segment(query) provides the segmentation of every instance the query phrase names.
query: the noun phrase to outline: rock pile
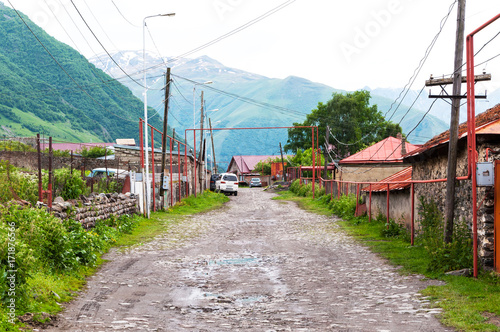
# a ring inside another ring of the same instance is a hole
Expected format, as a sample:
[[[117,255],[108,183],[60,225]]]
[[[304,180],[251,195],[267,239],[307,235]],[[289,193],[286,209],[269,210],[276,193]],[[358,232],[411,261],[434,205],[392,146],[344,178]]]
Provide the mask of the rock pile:
[[[138,206],[137,195],[129,193],[125,194],[113,193],[115,194],[92,194],[88,197],[80,196],[80,200],[70,200],[66,201],[61,197],[55,197],[52,207],[52,213],[57,217],[61,219],[71,218],[82,223],[85,228],[93,228],[98,220],[104,220],[114,216],[120,216],[126,214],[135,214],[138,210]]]

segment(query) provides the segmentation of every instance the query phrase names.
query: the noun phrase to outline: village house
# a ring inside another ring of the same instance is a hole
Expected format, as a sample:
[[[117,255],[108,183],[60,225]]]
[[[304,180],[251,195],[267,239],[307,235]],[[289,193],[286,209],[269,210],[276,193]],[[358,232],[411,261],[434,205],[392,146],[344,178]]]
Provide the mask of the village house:
[[[340,178],[342,181],[373,182],[379,181],[398,172],[403,170],[412,164],[403,161],[402,156],[419,148],[419,146],[406,142],[399,133],[397,138],[392,137],[388,137],[377,143],[365,149],[339,161],[338,165],[340,168]]]

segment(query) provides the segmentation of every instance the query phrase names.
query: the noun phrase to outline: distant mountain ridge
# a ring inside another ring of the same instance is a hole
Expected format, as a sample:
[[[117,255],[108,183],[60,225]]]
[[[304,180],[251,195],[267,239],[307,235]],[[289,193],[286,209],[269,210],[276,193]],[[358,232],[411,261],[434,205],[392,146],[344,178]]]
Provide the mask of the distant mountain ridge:
[[[208,113],[212,121],[222,128],[249,127],[290,126],[295,122],[303,122],[306,115],[316,108],[318,103],[328,101],[334,92],[345,93],[345,90],[336,89],[323,84],[313,82],[303,78],[291,76],[284,79],[269,78],[264,76],[225,66],[218,61],[204,55],[194,59],[180,59],[173,61],[169,58],[163,59],[151,52],[146,52],[146,67],[156,66],[156,70],[148,72],[148,82],[158,79],[166,69],[165,61],[170,67],[175,81],[170,112],[176,118],[168,123],[180,131],[193,126],[193,82],[202,82],[213,81],[210,85],[196,84],[196,113],[199,118],[199,90],[204,90],[207,110],[217,109],[220,111]],[[259,131],[253,130],[239,131],[221,131],[214,134],[217,159],[223,161],[229,161],[232,156],[240,154],[249,155],[263,154],[270,155],[279,153],[278,142],[286,143],[287,137],[287,130]],[[408,138],[410,142],[417,144],[423,143],[437,134],[447,129],[446,123],[432,115],[428,115]],[[395,123],[400,121],[404,132],[409,132],[425,113],[415,107],[405,116],[409,106],[402,104],[397,110],[392,118]],[[127,71],[134,71],[129,65],[134,63],[137,69],[143,66],[142,52],[125,51],[111,55]],[[390,107],[394,100],[389,92],[373,90],[371,104],[378,104],[378,109],[384,114]],[[115,77],[120,71],[108,57],[100,56],[88,60]],[[158,112],[163,113],[162,101],[164,96],[160,93],[152,93],[147,95],[153,105],[159,105]],[[126,80],[122,81],[139,97],[143,92]],[[275,105],[286,110],[262,107],[259,102]],[[258,103],[245,102],[226,93],[250,99]],[[164,80],[160,80],[152,86],[158,90],[164,84]],[[213,87],[224,92],[213,91]],[[389,114],[396,109],[395,105]],[[199,119],[194,120],[199,125]]]

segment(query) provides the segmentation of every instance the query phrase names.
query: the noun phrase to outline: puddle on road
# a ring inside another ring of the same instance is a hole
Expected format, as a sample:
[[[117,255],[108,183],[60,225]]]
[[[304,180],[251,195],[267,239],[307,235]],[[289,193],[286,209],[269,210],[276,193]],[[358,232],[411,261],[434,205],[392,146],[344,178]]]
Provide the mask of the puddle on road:
[[[208,261],[208,265],[244,265],[255,262],[257,263],[259,262],[258,258],[254,258],[250,257],[251,258],[236,258],[230,259],[214,260],[210,260]]]

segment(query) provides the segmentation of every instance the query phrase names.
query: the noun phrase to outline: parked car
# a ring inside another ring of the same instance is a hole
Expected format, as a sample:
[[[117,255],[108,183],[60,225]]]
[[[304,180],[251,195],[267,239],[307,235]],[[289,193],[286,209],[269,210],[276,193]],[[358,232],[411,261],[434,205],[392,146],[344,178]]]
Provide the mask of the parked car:
[[[249,186],[250,188],[255,187],[262,187],[262,183],[260,178],[252,178],[249,184]]]
[[[92,178],[105,177],[106,175],[106,170],[109,177],[114,177],[118,176],[118,178],[124,178],[128,175],[129,171],[120,169],[112,168],[94,168],[96,169],[92,169],[91,173],[88,176],[88,178]]]
[[[218,180],[219,176],[219,174],[212,174],[210,178],[210,183],[209,187],[210,191],[215,191],[216,189],[216,181]]]
[[[218,179],[216,182],[216,191],[231,195],[232,194],[236,196],[237,196],[238,188],[238,179],[236,175],[231,173],[223,173],[221,174],[220,174]]]

